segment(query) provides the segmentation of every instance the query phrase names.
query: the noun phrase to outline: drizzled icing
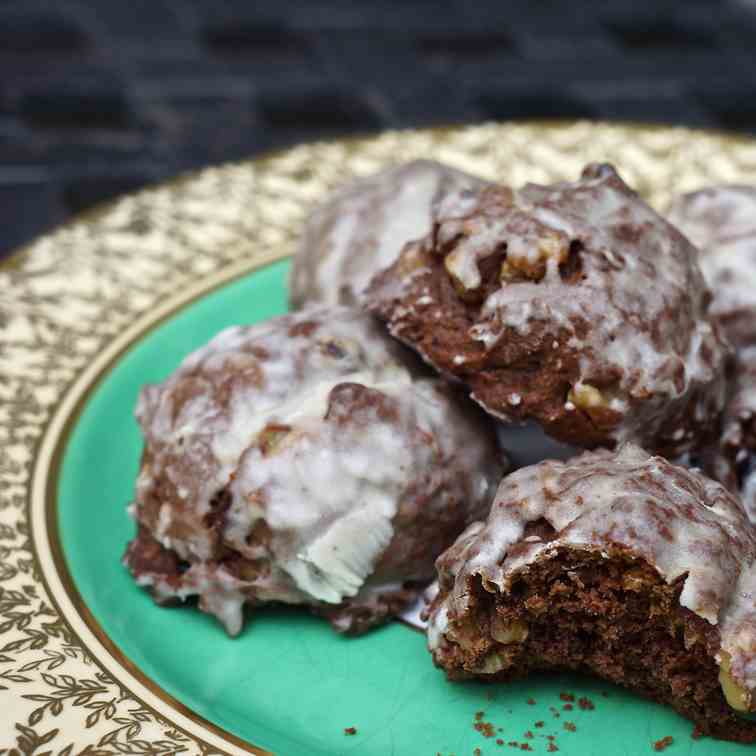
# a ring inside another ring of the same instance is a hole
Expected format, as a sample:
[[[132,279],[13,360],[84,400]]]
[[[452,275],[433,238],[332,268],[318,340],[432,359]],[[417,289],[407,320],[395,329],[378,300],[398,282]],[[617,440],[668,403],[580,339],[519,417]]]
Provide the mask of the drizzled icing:
[[[437,162],[425,160],[416,160],[358,180],[340,189],[312,213],[305,226],[302,241],[294,259],[290,279],[290,293],[292,304],[298,307],[308,303],[349,304],[356,302],[374,274],[392,264],[406,242],[422,237],[429,231],[432,223],[431,208],[446,192],[482,186],[484,181]]]
[[[483,349],[497,369],[509,369],[509,360],[527,360],[523,351],[511,357],[512,345],[536,340],[526,356],[531,362],[544,350],[545,334],[551,334],[558,349],[577,360],[577,374],[572,379],[573,388],[601,386],[605,406],[616,418],[605,439],[618,443],[633,439],[653,448],[682,451],[696,443],[691,426],[715,421],[724,404],[723,364],[726,350],[707,311],[708,293],[696,263],[696,251],[690,242],[631,191],[610,166],[589,166],[578,181],[545,186],[528,185],[517,191],[491,186],[474,193],[449,194],[437,207],[433,234],[406,248],[390,272],[401,278],[403,261],[420,259],[427,274],[443,259],[444,273],[452,279],[461,299],[477,304],[470,310],[465,339]],[[423,280],[415,268],[412,277],[402,277],[400,286],[391,274],[376,277],[369,294],[371,309],[388,319],[392,333],[418,349],[430,363],[473,383],[474,396],[485,408],[505,420],[531,418],[527,397],[519,409],[507,402],[491,405],[462,364],[440,364],[431,348],[414,340],[419,310],[414,300]],[[504,255],[496,280],[482,287],[482,263],[494,255]]]
[[[180,575],[135,568],[136,578],[161,600],[199,595],[201,608],[217,616],[232,635],[241,629],[243,604],[268,601],[337,605],[348,599],[358,608],[365,590],[365,607],[377,604],[370,581],[396,582],[399,596],[404,581],[430,579],[435,558],[470,520],[484,515],[503,469],[491,430],[438,380],[416,377],[388,337],[381,333],[369,317],[346,307],[318,307],[249,327],[228,329],[189,357],[163,385],[146,388],[137,410],[147,448],[133,512],[155,540],[189,563]],[[422,531],[429,523],[439,523],[435,534]],[[348,612],[338,620],[343,629],[350,625]],[[219,491],[226,501],[219,515]],[[228,567],[229,554],[238,567]]]
[[[516,471],[501,482],[487,520],[473,524],[438,560],[440,595],[429,620],[429,644],[432,650],[455,638],[454,619],[462,617],[469,608],[469,580],[478,575],[488,589],[506,592],[518,573],[562,547],[591,550],[607,554],[619,548],[651,565],[668,584],[683,578],[680,604],[719,628],[722,649],[730,655],[733,678],[751,693],[751,708],[756,710],[756,537],[736,499],[718,484],[697,473],[652,456],[630,444],[614,453],[603,451],[587,453],[566,463],[550,461]],[[537,535],[524,539],[526,524],[544,519],[555,529],[554,538],[544,542]]]
[[[226,542],[248,558],[260,557],[259,549],[246,547],[246,537],[262,518],[272,535],[265,548],[272,562],[292,579],[303,596],[333,604],[356,594],[395,535],[393,523],[401,508],[403,518],[416,518],[421,507],[425,517],[442,518],[450,510],[467,506],[470,517],[486,511],[494,488],[493,469],[486,445],[476,438],[475,429],[445,397],[437,380],[372,384],[355,375],[353,383],[343,384],[323,397],[323,405],[282,421],[292,428],[267,455],[256,445],[245,451],[230,489],[233,498],[227,517]],[[410,560],[399,568],[402,579],[427,579],[431,561],[427,560],[419,567]]]
[[[135,412],[144,436],[147,454],[138,478],[135,503],[138,518],[151,528],[165,547],[176,550],[181,557],[210,558],[214,548],[212,534],[200,525],[217,493],[226,485],[242,453],[265,425],[290,412],[306,393],[324,382],[335,382],[357,372],[368,372],[374,382],[386,376],[408,383],[412,380],[397,358],[397,351],[369,318],[351,309],[321,307],[247,327],[232,327],[220,333],[205,346],[188,356],[173,375],[160,385],[143,388]],[[153,521],[153,507],[148,505],[151,498],[165,499],[165,485],[175,489],[186,505],[176,502],[182,522],[172,529],[165,513],[160,528]],[[187,539],[180,537],[188,523],[191,534]]]

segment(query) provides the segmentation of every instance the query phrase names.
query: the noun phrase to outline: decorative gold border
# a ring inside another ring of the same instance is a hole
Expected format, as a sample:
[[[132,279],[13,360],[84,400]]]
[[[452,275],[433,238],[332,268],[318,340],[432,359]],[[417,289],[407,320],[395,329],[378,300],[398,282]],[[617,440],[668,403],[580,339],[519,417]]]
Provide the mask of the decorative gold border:
[[[76,586],[65,559],[59,530],[57,498],[62,461],[70,435],[88,401],[107,375],[123,356],[136,343],[187,306],[242,277],[284,258],[286,254],[272,254],[250,265],[246,263],[238,268],[225,268],[214,278],[201,283],[199,288],[183,293],[137,323],[103,354],[105,361],[97,359],[95,370],[88,370],[74,384],[61,402],[62,407],[66,406],[68,396],[76,396],[75,403],[71,409],[53,417],[49,428],[62,421],[60,431],[51,439],[47,433],[42,440],[42,444],[52,442],[53,448],[42,494],[47,529],[46,536],[56,570],[71,604],[105,649],[128,673],[179,713],[246,752],[261,756],[270,756],[271,752],[252,745],[199,715],[163,689],[140,670],[109,637],[87,606]],[[41,579],[57,611],[66,618],[66,612],[52,590],[39,559],[39,552],[34,552]],[[29,518],[32,541],[35,540],[34,520],[30,511]],[[31,509],[36,498],[32,492],[28,502]],[[90,652],[97,663],[96,653],[79,639]],[[121,683],[124,688],[137,698],[134,692]],[[39,462],[39,455],[35,455],[35,468]],[[158,717],[161,713],[147,705]],[[31,480],[38,479],[36,469]]]
[[[692,139],[699,136],[721,140],[724,147],[755,147],[754,139],[751,135],[733,133],[723,129],[713,128],[692,127],[670,122],[648,122],[632,120],[600,121],[587,122],[597,129],[608,128],[621,128],[633,131],[662,134],[672,131],[686,132]],[[176,188],[196,178],[204,169],[186,172],[166,181],[147,185],[141,189],[121,195],[116,199],[104,201],[76,214],[57,227],[56,231],[75,224],[85,223],[106,212],[125,197],[141,194],[159,186]],[[536,130],[552,130],[575,125],[583,122],[572,119],[553,118],[549,119],[524,119],[514,122],[488,122],[480,126],[491,126],[526,125]],[[420,133],[431,134],[441,137],[480,127],[475,125],[441,125],[419,129],[400,129],[382,133],[411,136]],[[36,243],[32,241],[18,247],[0,261],[0,273],[18,267],[23,257],[32,253]],[[247,163],[262,165],[282,156],[293,148],[279,148],[263,152],[251,161],[221,163],[216,166],[218,170]],[[359,150],[360,145],[378,137],[374,136],[359,135],[342,137],[337,141],[345,147]],[[313,142],[302,147],[326,145],[330,142]],[[49,236],[52,232],[48,232],[43,236]]]
[[[524,180],[547,181],[573,177],[582,163],[597,159],[617,162],[637,188],[659,207],[673,194],[708,183],[742,181],[756,184],[756,143],[746,136],[657,125],[535,121],[393,132],[300,146],[269,154],[254,161],[206,169],[96,207],[0,262],[0,291],[7,292],[7,301],[0,300],[0,345],[21,351],[18,371],[11,363],[6,378],[27,397],[12,397],[0,415],[0,602],[24,604],[26,590],[35,614],[0,609],[0,716],[27,750],[57,745],[59,756],[71,756],[65,743],[84,734],[87,750],[115,754],[101,745],[111,735],[89,725],[99,714],[123,721],[127,736],[145,722],[140,752],[152,754],[249,752],[249,748],[201,722],[196,715],[158,689],[115,648],[83,604],[64,564],[55,519],[55,492],[64,443],[90,393],[131,343],[192,300],[290,252],[305,213],[318,199],[352,173],[365,174],[391,163],[427,156],[516,185]],[[29,319],[40,315],[52,322],[71,299],[89,307],[97,349],[72,342],[88,335],[62,325],[58,332],[72,343],[26,341],[13,332],[14,300]],[[70,657],[61,671],[126,670],[150,708],[129,710],[140,701],[123,688],[118,678],[101,681],[103,689],[124,693],[114,704],[103,699],[62,709],[54,695],[61,686],[80,682],[66,673],[49,674],[64,662],[63,651]],[[126,260],[153,264],[140,301],[129,302],[107,325],[129,325],[108,347],[109,331],[94,327],[128,294],[132,279],[122,273]],[[37,382],[24,372],[24,359],[39,354],[60,362],[72,375]],[[96,266],[118,292],[94,296],[86,290],[88,265]],[[171,247],[165,254],[132,229],[145,215]],[[49,656],[45,660],[28,651],[49,624]],[[115,219],[139,242],[129,259]],[[91,659],[98,645],[103,648],[104,659]],[[68,618],[61,601],[71,602],[72,616]],[[16,577],[7,580],[2,572],[7,565]],[[170,297],[156,307],[168,284]],[[47,702],[38,707],[21,699]],[[159,278],[162,263],[168,280]],[[135,323],[123,320],[133,313]]]

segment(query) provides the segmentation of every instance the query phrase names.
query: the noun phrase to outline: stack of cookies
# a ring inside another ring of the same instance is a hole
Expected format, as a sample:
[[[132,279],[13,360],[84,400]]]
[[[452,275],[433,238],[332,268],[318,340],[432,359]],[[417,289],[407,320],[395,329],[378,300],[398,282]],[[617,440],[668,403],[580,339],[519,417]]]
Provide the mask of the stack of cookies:
[[[136,411],[146,443],[132,511],[139,527],[124,563],[160,603],[197,596],[200,608],[218,617],[232,635],[241,631],[244,608],[272,601],[306,605],[342,632],[359,633],[402,612],[436,576],[439,588],[426,611],[431,658],[453,679],[474,677],[505,681],[543,670],[586,671],[672,706],[705,733],[740,742],[756,742],[756,724],[743,715],[756,707],[756,189],[721,186],[678,198],[665,219],[647,205],[609,165],[588,165],[576,182],[517,188],[495,185],[438,163],[417,160],[341,188],[309,217],[291,272],[291,314],[249,327],[228,329],[186,360],[163,384],[144,388]]]

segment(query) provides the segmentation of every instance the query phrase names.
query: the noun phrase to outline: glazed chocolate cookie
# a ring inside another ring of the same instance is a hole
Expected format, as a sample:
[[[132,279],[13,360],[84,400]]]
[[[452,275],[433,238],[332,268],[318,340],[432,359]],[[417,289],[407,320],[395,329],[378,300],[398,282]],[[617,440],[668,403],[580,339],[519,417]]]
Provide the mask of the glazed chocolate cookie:
[[[743,186],[716,186],[678,197],[670,207],[669,217],[700,249],[700,266],[713,294],[711,312],[721,323],[736,352],[730,368],[730,396],[725,413],[725,421],[719,449],[721,455],[710,455],[703,465],[721,481],[740,494],[749,517],[756,523],[756,188]]]
[[[517,471],[502,480],[487,521],[473,524],[437,561],[440,589],[429,610],[428,641],[435,662],[452,679],[473,677],[505,681],[538,671],[571,670],[594,674],[672,707],[695,723],[701,732],[725,739],[749,743],[756,742],[756,723],[740,717],[736,712],[756,712],[756,538],[735,498],[716,482],[627,444],[617,452],[590,451],[567,463],[546,462]]]
[[[721,444],[724,457],[731,462],[733,480],[729,487],[739,493],[744,507],[751,522],[756,524],[756,344],[738,350],[734,363],[733,374],[732,395],[727,407]]]
[[[731,341],[737,346],[756,342],[756,188],[743,186],[716,186],[680,196],[673,203],[668,214],[669,220],[681,230],[700,250],[699,263],[705,278],[713,293],[712,314],[720,319]]]
[[[290,303],[295,309],[312,303],[353,304],[359,301],[362,293],[374,274],[388,267],[397,257],[406,242],[425,236],[431,228],[431,208],[437,200],[449,191],[483,186],[484,181],[437,162],[425,160],[416,160],[355,181],[337,191],[307,219],[299,249],[294,257],[290,278]]]
[[[434,574],[434,560],[472,520],[485,515],[503,470],[493,431],[484,415],[455,395],[441,380],[417,376],[405,360],[408,355],[363,313],[344,307],[318,307],[251,326],[229,328],[191,356],[162,384],[143,389],[136,412],[146,442],[132,510],[140,529],[126,551],[125,562],[139,584],[149,588],[159,603],[198,596],[200,608],[216,616],[233,636],[243,627],[243,606],[273,601],[307,605],[328,617],[339,632],[360,632],[402,610]]]
[[[512,424],[533,419],[558,441],[581,447],[610,446],[629,440],[672,457],[700,444],[716,430],[725,400],[724,368],[727,349],[707,311],[710,296],[695,261],[695,251],[689,241],[630,190],[610,166],[591,165],[577,182],[544,186],[528,185],[518,192],[499,186],[449,195],[438,205],[431,234],[406,246],[397,262],[373,279],[367,295],[368,308],[387,322],[391,333],[417,350],[431,365],[471,387],[473,397],[492,415]]]

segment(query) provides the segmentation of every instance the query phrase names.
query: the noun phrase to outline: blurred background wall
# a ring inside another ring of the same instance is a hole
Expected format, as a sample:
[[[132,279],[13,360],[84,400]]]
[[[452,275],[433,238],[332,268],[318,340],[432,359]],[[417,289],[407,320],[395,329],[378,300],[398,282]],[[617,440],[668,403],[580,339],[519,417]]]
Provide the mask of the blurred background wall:
[[[72,215],[110,197],[211,162],[235,160],[303,141],[390,128],[509,119],[558,117],[637,120],[756,131],[756,3],[751,0],[660,2],[532,0],[528,2],[449,0],[218,0],[209,3],[190,0],[0,0],[0,256]]]

